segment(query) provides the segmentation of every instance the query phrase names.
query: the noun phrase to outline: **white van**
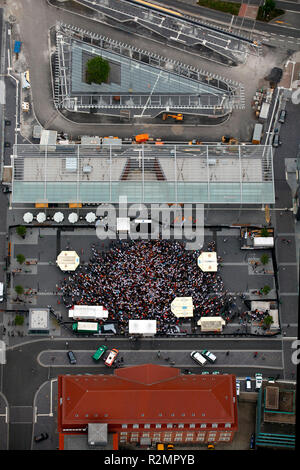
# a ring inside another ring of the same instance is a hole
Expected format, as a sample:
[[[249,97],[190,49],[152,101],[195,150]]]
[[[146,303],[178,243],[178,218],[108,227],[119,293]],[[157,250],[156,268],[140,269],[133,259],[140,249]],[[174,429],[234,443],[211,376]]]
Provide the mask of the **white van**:
[[[193,360],[202,366],[206,364],[207,361],[202,355],[199,351],[192,351],[190,355]]]
[[[0,283],[0,302],[3,302],[4,298],[3,295],[4,297],[4,285],[1,281]]]

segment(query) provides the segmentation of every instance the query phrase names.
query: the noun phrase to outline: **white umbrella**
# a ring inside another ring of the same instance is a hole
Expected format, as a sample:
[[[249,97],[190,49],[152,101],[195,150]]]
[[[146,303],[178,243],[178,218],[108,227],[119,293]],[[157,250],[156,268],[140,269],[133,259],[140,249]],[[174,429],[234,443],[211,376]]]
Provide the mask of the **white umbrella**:
[[[24,214],[23,218],[24,222],[29,223],[33,221],[33,214],[29,212],[28,212]]]
[[[78,220],[78,215],[75,213],[71,213],[70,215],[69,213],[68,219],[70,223],[76,223]]]
[[[59,212],[55,213],[53,218],[55,222],[57,222],[58,223],[63,221],[64,219],[64,214],[62,212]]]
[[[39,223],[43,223],[46,219],[46,217],[45,213],[41,212],[37,214],[37,220]]]
[[[87,222],[91,223],[95,222],[96,218],[96,214],[92,212],[88,212],[90,213],[87,213],[85,218]]]

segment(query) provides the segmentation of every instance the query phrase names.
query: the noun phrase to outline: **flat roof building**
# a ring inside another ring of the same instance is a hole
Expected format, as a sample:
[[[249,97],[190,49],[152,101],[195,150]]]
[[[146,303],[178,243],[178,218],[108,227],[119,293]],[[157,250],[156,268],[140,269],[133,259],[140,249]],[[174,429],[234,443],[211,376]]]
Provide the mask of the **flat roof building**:
[[[275,203],[272,146],[255,145],[208,145],[166,144],[158,146],[149,143],[136,145],[124,143],[116,148],[111,145],[86,147],[81,145],[57,145],[54,151],[42,150],[37,146],[30,144],[15,145],[12,157],[13,165],[12,204],[41,203],[119,203],[120,196],[126,196],[129,203],[192,203],[215,204],[271,204]]]

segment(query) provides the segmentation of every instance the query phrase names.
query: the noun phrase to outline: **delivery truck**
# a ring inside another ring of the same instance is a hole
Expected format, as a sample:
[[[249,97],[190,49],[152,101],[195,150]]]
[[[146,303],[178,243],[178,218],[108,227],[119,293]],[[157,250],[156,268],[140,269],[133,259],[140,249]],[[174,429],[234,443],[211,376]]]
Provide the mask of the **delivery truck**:
[[[256,125],[255,123],[254,130],[252,140],[252,144],[260,144],[262,135],[263,125],[259,123],[257,123]]]

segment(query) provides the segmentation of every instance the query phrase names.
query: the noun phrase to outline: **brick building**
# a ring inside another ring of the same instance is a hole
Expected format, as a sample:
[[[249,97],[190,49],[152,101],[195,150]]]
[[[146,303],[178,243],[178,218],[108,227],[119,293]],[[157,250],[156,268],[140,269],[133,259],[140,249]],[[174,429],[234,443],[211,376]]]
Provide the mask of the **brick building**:
[[[64,436],[87,434],[89,426],[97,423],[106,424],[108,434],[113,435],[114,448],[127,443],[148,443],[163,442],[184,443],[231,442],[238,427],[236,388],[235,376],[230,374],[222,375],[183,375],[178,368],[149,364],[114,370],[114,375],[67,375],[58,377],[58,430],[60,434],[60,448],[63,448]]]

